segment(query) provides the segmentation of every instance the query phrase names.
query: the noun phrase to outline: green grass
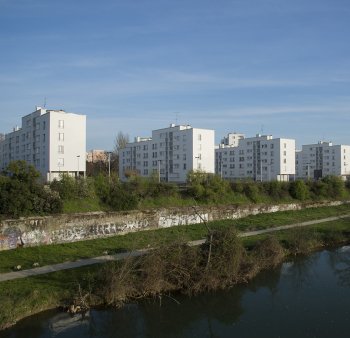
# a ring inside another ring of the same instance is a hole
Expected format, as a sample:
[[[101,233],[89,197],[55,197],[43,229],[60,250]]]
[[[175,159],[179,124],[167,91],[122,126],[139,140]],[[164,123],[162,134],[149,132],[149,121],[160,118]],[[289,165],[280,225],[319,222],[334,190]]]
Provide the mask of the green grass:
[[[53,264],[80,259],[103,255],[106,250],[111,254],[124,251],[157,246],[175,241],[188,241],[200,239],[205,237],[207,233],[206,227],[202,224],[194,224],[161,229],[144,231],[98,239],[70,243],[42,246],[22,248],[0,252],[0,272],[8,272],[12,270],[14,266],[21,265],[23,269],[31,268],[33,263],[37,262],[41,265]],[[208,224],[212,229],[219,228],[224,228],[235,226],[238,230],[243,231],[262,229],[305,221],[318,219],[350,213],[350,204],[333,207],[311,208],[298,211],[289,211],[257,215],[235,220],[228,220],[209,222]]]
[[[84,284],[84,287],[88,287],[89,284],[88,279],[92,276],[96,276],[101,267],[95,266],[56,272],[48,274],[9,281],[0,283],[0,329],[12,324],[22,318],[45,310],[54,308],[62,305],[67,301],[73,299],[78,289],[78,283]]]
[[[96,197],[92,197],[88,198],[76,199],[69,200],[65,200],[63,206],[63,213],[68,213],[87,212],[100,211],[104,211],[106,208],[101,205],[98,198]]]

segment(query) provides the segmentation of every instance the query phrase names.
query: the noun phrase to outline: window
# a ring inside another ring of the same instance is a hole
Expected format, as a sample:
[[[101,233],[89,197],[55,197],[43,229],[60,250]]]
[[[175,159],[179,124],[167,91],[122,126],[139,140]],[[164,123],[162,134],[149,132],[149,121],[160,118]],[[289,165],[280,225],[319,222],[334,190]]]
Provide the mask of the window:
[[[58,140],[60,141],[64,141],[64,133],[59,133],[58,136]]]
[[[57,166],[59,167],[63,167],[64,165],[64,158],[58,158],[58,161]]]
[[[46,128],[46,121],[43,121],[43,130],[47,129]]]
[[[60,145],[58,147],[58,153],[60,154],[64,154],[64,146]]]
[[[58,128],[63,129],[64,127],[64,120],[59,120],[58,123]]]
[[[201,141],[202,139],[201,134],[198,134],[198,140]]]

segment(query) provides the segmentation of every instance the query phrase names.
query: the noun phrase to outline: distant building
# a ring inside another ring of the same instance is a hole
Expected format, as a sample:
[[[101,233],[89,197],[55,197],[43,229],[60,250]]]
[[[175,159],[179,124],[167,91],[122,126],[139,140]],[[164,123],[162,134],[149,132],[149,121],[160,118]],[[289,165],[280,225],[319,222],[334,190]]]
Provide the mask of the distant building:
[[[76,176],[85,175],[86,167],[85,156],[86,158],[86,116],[66,112],[62,110],[49,110],[38,106],[33,113],[22,117],[22,127],[15,127],[12,132],[6,134],[4,140],[0,141],[0,169],[4,169],[11,161],[18,160],[24,160],[28,163],[34,165],[36,169],[40,172],[44,181],[51,181],[55,178],[59,178],[61,173],[66,173],[72,176]]]
[[[107,163],[108,161],[108,152],[104,150],[90,150],[90,151],[86,153],[86,161],[90,163],[95,163],[100,162]]]
[[[275,139],[270,135],[256,135],[256,137],[245,138],[243,134],[231,133],[221,141],[223,142],[215,149],[215,172],[223,178],[230,180],[252,179],[256,181],[269,181],[273,180],[284,181],[289,181],[295,177],[295,140],[291,139],[279,138]]]
[[[128,175],[133,173],[145,177],[155,174],[159,175],[160,181],[173,182],[186,182],[188,171],[195,170],[200,170],[209,173],[214,173],[214,130],[200,129],[186,126],[171,124],[169,128],[165,128],[152,131],[152,138],[146,138],[136,137],[134,142],[127,144],[125,148],[120,150],[119,165],[119,171],[121,180],[126,180]]]
[[[334,145],[330,142],[319,141],[317,144],[302,145],[302,150],[296,152],[296,174],[297,178],[306,179],[318,179],[330,175],[341,176],[343,179],[350,178],[350,145]]]

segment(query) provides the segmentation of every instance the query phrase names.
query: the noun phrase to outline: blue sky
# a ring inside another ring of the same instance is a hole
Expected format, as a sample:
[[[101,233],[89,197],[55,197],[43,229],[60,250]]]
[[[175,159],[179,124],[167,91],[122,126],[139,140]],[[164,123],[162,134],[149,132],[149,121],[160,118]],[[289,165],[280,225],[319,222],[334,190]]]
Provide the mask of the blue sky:
[[[295,138],[299,147],[305,143],[314,143],[321,139],[350,145],[350,0],[160,0],[59,0],[0,0],[0,132],[7,132],[20,122],[20,117],[33,111],[36,105],[43,105],[45,98],[47,108],[86,114],[88,121],[87,148],[112,149],[115,136],[120,130],[134,136],[149,136],[152,129],[165,127],[174,122],[191,125],[195,127],[215,129],[217,141],[228,132],[235,131],[251,136],[262,131],[275,136]]]

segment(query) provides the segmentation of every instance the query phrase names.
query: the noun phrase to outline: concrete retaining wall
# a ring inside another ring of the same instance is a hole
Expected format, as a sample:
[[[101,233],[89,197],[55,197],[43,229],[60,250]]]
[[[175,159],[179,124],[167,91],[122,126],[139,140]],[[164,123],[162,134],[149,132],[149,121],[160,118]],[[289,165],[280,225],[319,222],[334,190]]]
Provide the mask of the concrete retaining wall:
[[[74,214],[68,214],[53,216],[23,218],[0,221],[0,250],[6,250],[15,248],[20,245],[31,246],[71,242],[104,237],[136,231],[170,227],[179,225],[196,224],[201,223],[205,220],[208,221],[228,219],[238,219],[250,215],[254,215],[262,213],[270,213],[279,211],[298,210],[305,208],[328,206],[336,206],[347,202],[336,202],[301,204],[261,205],[239,206],[199,207],[191,208],[192,207],[179,208],[157,209],[139,211],[119,212],[107,213],[101,212]]]

